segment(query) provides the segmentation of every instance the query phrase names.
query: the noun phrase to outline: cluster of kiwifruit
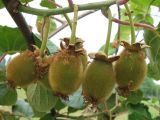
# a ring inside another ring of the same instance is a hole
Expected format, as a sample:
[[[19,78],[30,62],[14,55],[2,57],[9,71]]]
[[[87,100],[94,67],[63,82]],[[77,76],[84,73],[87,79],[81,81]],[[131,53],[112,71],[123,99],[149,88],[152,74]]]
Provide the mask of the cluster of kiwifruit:
[[[15,86],[25,87],[29,84],[38,81],[42,82],[42,83],[53,91],[55,95],[59,96],[65,99],[74,92],[82,85],[82,93],[86,101],[92,102],[90,103],[95,104],[102,102],[110,95],[117,82],[118,89],[122,95],[128,93],[126,92],[137,90],[143,82],[147,69],[145,59],[145,54],[143,50],[144,47],[143,44],[137,43],[131,45],[126,42],[121,41],[121,45],[125,48],[121,53],[120,56],[109,57],[104,54],[99,52],[94,54],[89,54],[89,57],[94,60],[90,63],[87,62],[87,54],[83,47],[83,41],[79,38],[75,38],[77,39],[75,44],[69,44],[69,38],[65,38],[60,42],[61,49],[58,53],[50,57],[46,56],[42,59],[37,51],[33,52],[29,51],[22,52],[22,53],[11,60],[7,66],[6,71],[6,75],[8,83],[11,87],[17,87]]]

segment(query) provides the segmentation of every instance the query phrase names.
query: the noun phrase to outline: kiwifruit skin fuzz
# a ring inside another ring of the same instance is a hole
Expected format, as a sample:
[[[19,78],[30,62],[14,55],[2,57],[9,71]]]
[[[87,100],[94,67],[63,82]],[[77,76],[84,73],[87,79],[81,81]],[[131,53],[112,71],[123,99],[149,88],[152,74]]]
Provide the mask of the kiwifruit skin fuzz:
[[[54,93],[56,93],[68,96],[69,95],[76,91],[80,86],[81,82],[82,84],[82,80],[83,66],[80,57],[78,56],[73,55],[69,53],[65,50],[61,51],[63,52],[60,52],[56,55],[55,56],[53,62],[50,67],[49,70],[49,82],[52,89]]]
[[[80,58],[82,62],[83,68],[83,70],[85,70],[87,66],[88,58],[87,59],[87,54],[83,54],[79,56],[81,57]]]
[[[124,49],[120,55],[120,59],[116,61],[115,66],[116,77],[116,81],[119,87],[121,88],[125,87],[124,88],[128,86],[130,90],[137,90],[143,82],[147,71],[147,66],[145,60],[145,54],[143,50],[137,51],[130,51],[126,49]]]
[[[31,83],[36,78],[36,74],[35,69],[34,61],[33,57],[28,54],[33,54],[29,51],[26,51],[24,52],[19,55],[18,55],[9,62],[6,68],[6,75],[7,81],[15,86],[19,86],[24,87]]]
[[[83,91],[84,96],[87,96],[94,99],[97,102],[101,102],[108,98],[112,92],[113,89],[115,85],[115,77],[112,66],[112,63],[100,61],[101,60],[94,60],[86,69],[84,75],[84,81],[82,85]]]

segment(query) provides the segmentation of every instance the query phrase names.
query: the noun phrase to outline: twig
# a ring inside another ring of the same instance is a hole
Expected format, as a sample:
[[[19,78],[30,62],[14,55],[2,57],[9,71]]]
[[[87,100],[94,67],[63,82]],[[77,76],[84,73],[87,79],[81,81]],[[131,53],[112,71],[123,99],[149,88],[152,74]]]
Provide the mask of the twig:
[[[53,19],[54,19],[62,24],[65,24],[66,22],[60,19],[53,16],[49,17]]]
[[[154,30],[156,30],[156,28],[150,25],[143,23],[134,23],[134,26],[139,27],[145,28],[153,31]],[[112,21],[116,23],[129,26],[130,24],[130,23],[126,21],[122,21],[118,19],[114,18],[112,18]]]
[[[62,30],[68,26],[68,23],[64,23],[63,25],[58,28],[52,33],[49,35],[49,38],[53,37],[55,35]],[[92,11],[88,11],[84,13],[78,17],[78,20],[83,18],[84,17],[88,15],[96,12],[98,10],[90,10]]]

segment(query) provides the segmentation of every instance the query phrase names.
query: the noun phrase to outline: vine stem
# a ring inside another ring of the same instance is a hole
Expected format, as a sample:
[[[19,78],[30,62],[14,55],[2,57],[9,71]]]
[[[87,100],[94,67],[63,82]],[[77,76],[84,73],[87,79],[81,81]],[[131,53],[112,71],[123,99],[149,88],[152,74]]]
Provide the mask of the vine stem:
[[[136,41],[135,33],[134,24],[132,19],[132,15],[127,4],[124,4],[125,8],[126,8],[127,14],[129,18],[131,29],[131,44],[135,43]]]
[[[112,14],[110,9],[107,10],[108,16],[108,28],[106,41],[104,51],[104,52],[108,57],[108,52],[110,40],[111,35],[112,23]]]
[[[24,12],[30,14],[42,16],[46,16],[55,15],[67,13],[73,12],[73,9],[71,7],[59,8],[51,9],[47,10],[34,8],[22,5],[20,5],[19,4],[18,9],[20,12]],[[108,7],[117,3],[117,0],[108,0],[106,1],[107,0],[100,2],[89,3],[80,5],[78,5],[78,9],[79,11],[88,10],[100,9],[104,7]]]
[[[136,27],[140,27],[148,29],[154,31],[156,30],[156,28],[150,25],[143,23],[134,23],[132,24]],[[130,25],[130,23],[126,21],[122,21],[118,19],[114,18],[112,18],[112,21],[119,24],[126,25]]]
[[[50,17],[45,17],[44,20],[42,31],[41,35],[42,39],[42,44],[40,50],[40,55],[42,58],[44,54],[44,50],[46,49],[46,46],[48,38],[49,31],[50,25]]]
[[[75,44],[76,40],[76,30],[78,17],[78,6],[76,5],[73,6],[74,10],[74,16],[72,24],[72,31],[70,40],[70,44]]]

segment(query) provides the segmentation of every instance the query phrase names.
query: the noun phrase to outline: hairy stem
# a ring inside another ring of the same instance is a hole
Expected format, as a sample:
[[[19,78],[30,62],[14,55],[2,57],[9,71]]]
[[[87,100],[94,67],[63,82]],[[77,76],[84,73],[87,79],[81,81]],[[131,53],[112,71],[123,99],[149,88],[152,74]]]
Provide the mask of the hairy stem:
[[[109,19],[108,24],[108,29],[106,41],[104,51],[104,52],[108,57],[108,52],[110,41],[111,34],[112,24],[112,15],[110,9],[107,10],[108,16],[108,21]]]
[[[46,46],[48,38],[49,31],[50,25],[50,18],[49,17],[45,17],[44,20],[44,24],[43,22],[44,25],[42,29],[43,29],[41,34],[42,38],[42,44],[40,50],[40,56],[43,57],[45,49],[46,49]]]
[[[38,9],[22,5],[19,5],[18,10],[22,12],[24,12],[30,14],[42,16],[46,16],[55,15],[67,13],[73,12],[73,9],[69,7],[61,8],[49,9],[51,10]],[[86,4],[78,5],[78,10],[81,11],[86,10],[101,9],[103,7],[108,7],[114,4],[116,4],[116,1],[118,0],[107,0],[106,2],[106,0],[102,2],[98,2],[90,3]]]
[[[70,41],[71,44],[75,44],[76,40],[76,30],[78,17],[78,6],[76,5],[74,5],[74,16],[72,26],[72,31]]]
[[[132,19],[132,15],[127,4],[124,4],[125,8],[126,8],[127,14],[129,18],[131,29],[131,44],[135,43],[136,41],[135,33],[134,24]]]

